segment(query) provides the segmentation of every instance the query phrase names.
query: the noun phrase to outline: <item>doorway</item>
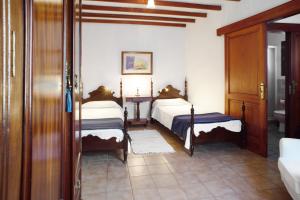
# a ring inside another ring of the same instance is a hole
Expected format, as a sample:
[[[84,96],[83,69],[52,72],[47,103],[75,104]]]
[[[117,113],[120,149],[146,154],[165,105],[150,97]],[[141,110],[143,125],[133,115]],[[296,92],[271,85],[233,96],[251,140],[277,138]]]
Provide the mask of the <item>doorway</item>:
[[[267,51],[267,67],[268,89],[267,87],[268,95],[268,112],[267,116],[268,122],[268,153],[270,158],[278,159],[279,153],[279,142],[282,137],[290,137],[295,138],[299,137],[299,113],[299,88],[299,70],[300,64],[299,59],[300,39],[300,15],[294,15],[294,16],[275,21],[268,24],[267,41],[268,46]]]
[[[285,103],[286,99],[285,92],[285,81],[284,64],[285,58],[284,54],[286,45],[286,33],[282,31],[270,32],[270,30],[267,34],[268,38],[267,61],[268,63],[267,67],[268,87],[267,89],[268,93],[268,110],[267,114],[268,130],[268,154],[270,158],[277,159],[279,154],[279,140],[285,136],[285,121],[286,117]]]

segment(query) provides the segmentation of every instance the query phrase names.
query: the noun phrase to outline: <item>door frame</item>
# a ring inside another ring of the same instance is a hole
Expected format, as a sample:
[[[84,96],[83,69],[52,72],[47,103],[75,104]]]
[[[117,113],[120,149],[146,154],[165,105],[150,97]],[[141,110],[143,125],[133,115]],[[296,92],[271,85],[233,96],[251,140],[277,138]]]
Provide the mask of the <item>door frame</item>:
[[[289,51],[288,53],[289,55],[290,56],[292,52],[290,52],[291,49],[290,42],[288,42],[291,38],[290,33],[296,32],[300,32],[300,22],[299,24],[281,23],[273,23],[274,20],[267,24],[267,31],[280,31],[285,32],[286,36],[287,46],[288,44],[287,48]],[[285,124],[285,137],[291,137],[291,135],[289,133],[289,126],[288,126],[290,118],[290,111],[289,106],[290,102],[289,85],[290,81],[291,83],[291,62],[290,57],[289,57],[288,62],[288,68],[284,70],[286,70],[285,75],[286,73],[285,80],[285,109],[286,113]],[[299,13],[300,15],[300,10]]]
[[[277,20],[292,16],[297,14],[300,13],[300,0],[293,0],[288,2],[270,9],[247,18],[236,22],[217,29],[216,32],[218,36],[222,36],[247,28],[260,24],[266,24],[266,35],[268,28],[268,24],[276,20]],[[290,26],[288,26],[289,29],[293,29],[296,27]],[[266,70],[265,76],[267,77],[267,72]],[[276,26],[272,28],[278,28],[278,26]],[[267,52],[267,48],[263,50]],[[267,43],[267,36],[265,42]],[[267,102],[266,101],[266,106],[268,106]],[[267,62],[265,66],[266,68],[267,66]],[[267,132],[268,130],[269,129],[264,130]],[[226,56],[225,58],[225,63],[226,61]],[[267,120],[264,122],[267,123]],[[267,150],[267,145],[266,148]]]

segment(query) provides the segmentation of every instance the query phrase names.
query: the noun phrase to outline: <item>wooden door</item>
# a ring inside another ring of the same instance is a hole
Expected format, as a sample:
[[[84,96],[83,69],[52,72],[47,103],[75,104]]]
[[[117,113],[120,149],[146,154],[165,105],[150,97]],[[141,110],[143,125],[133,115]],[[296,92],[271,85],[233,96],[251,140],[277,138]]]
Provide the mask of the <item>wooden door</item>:
[[[225,35],[225,45],[226,67],[225,71],[226,75],[226,112],[227,114],[239,117],[241,116],[241,107],[243,102],[245,102],[246,108],[247,136],[247,149],[263,156],[267,156],[267,106],[265,94],[266,82],[266,29],[264,24],[260,24]]]
[[[64,0],[58,0],[52,1],[46,0],[32,0],[24,1],[26,4],[26,50],[25,56],[26,60],[25,71],[25,107],[26,111],[25,116],[25,131],[24,166],[23,199],[40,200],[45,200],[62,199],[62,162],[63,114],[64,110],[63,97],[63,71],[64,67],[63,60],[63,25],[64,13],[63,6]]]
[[[81,13],[81,0],[74,0],[73,11],[73,103],[73,135],[72,133],[73,153],[73,199],[76,200],[81,198],[81,98],[82,94],[81,71]]]
[[[0,42],[1,46],[0,66],[0,87],[0,116],[1,121],[0,134],[0,199],[11,200],[16,200],[20,199],[21,189],[21,176],[22,144],[23,99],[23,80],[24,58],[23,44],[24,40],[23,10],[24,6],[22,0],[17,0],[13,1],[9,0],[4,0],[0,2],[1,18],[1,30],[1,38]]]
[[[290,69],[288,70],[287,77],[287,93],[288,91],[287,97],[288,101],[287,102],[287,124],[286,128],[287,136],[289,137],[296,138],[300,138],[300,32],[291,32],[287,34],[287,40],[289,44],[290,52]]]

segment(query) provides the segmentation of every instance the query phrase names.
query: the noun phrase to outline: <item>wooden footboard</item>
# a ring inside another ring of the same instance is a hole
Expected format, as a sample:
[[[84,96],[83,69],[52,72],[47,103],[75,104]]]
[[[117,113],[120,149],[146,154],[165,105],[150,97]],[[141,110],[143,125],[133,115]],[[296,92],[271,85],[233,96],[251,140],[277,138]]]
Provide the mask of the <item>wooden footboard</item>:
[[[242,148],[246,148],[246,132],[245,109],[245,105],[243,101],[242,110],[241,122],[242,122],[241,132],[238,133],[230,131],[222,127],[218,127],[207,133],[201,132],[200,133],[198,137],[195,136],[194,131],[194,108],[192,105],[191,112],[191,117],[190,136],[190,146],[189,150],[190,156],[193,156],[194,152],[195,145],[198,144],[212,143],[219,142],[231,142],[236,144]]]
[[[125,163],[127,161],[128,149],[128,140],[127,125],[128,121],[127,119],[128,115],[127,108],[125,108],[124,115],[124,123],[122,131],[123,131],[124,135],[123,139],[121,142],[117,142],[117,138],[116,137],[110,138],[112,139],[106,140],[102,139],[96,136],[89,135],[85,137],[82,138],[82,151],[84,152],[103,151],[115,150],[119,149],[123,149],[123,158]]]

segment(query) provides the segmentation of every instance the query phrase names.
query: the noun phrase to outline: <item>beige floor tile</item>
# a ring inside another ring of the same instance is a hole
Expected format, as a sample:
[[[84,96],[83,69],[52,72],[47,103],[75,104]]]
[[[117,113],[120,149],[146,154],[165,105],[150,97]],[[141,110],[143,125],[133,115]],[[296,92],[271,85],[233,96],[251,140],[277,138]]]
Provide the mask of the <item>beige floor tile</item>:
[[[107,195],[107,200],[133,200],[133,195],[131,190],[126,190],[122,191],[118,191],[108,192]]]
[[[233,189],[223,181],[221,180],[214,180],[216,181],[203,182],[204,186],[209,190],[212,195],[219,197],[219,196],[230,195],[235,193]]]
[[[106,192],[97,192],[95,193],[91,193],[86,195],[82,195],[82,200],[104,200],[108,199],[106,197]]]
[[[143,157],[138,157],[140,158],[129,158],[127,162],[127,163],[129,167],[133,166],[137,166],[146,165],[145,161]]]
[[[129,167],[129,170],[130,176],[142,176],[149,175],[149,172],[147,166],[132,166],[134,167]]]
[[[162,200],[187,200],[187,198],[185,194],[181,188],[177,187],[169,187],[165,188],[160,188],[158,189],[160,196]]]
[[[197,173],[193,172],[185,172],[181,173],[174,173],[174,175],[179,185],[183,186],[190,185],[198,185],[200,183],[200,179],[198,178]]]
[[[107,182],[107,192],[116,191],[130,190],[131,189],[131,185],[130,180],[129,178],[118,178],[114,179],[109,179]]]
[[[153,180],[155,184],[158,187],[156,188],[167,187],[174,186],[178,186],[178,184],[175,178],[172,174],[165,174],[161,175],[152,175]]]
[[[133,192],[134,196],[134,200],[159,200],[161,199],[159,193],[157,189],[134,189]]]
[[[153,180],[151,176],[134,176],[130,178],[133,190],[134,189],[144,189],[155,188],[155,185]]]
[[[166,161],[164,157],[162,156],[144,156],[145,161],[147,165],[163,164],[167,162]]]
[[[202,183],[198,183],[196,184],[181,186],[186,195],[189,200],[196,200],[200,199],[213,198],[213,196],[208,190]]]
[[[156,174],[170,174],[171,172],[166,164],[161,164],[157,165],[148,165],[147,167],[149,171],[149,173],[153,175]]]

